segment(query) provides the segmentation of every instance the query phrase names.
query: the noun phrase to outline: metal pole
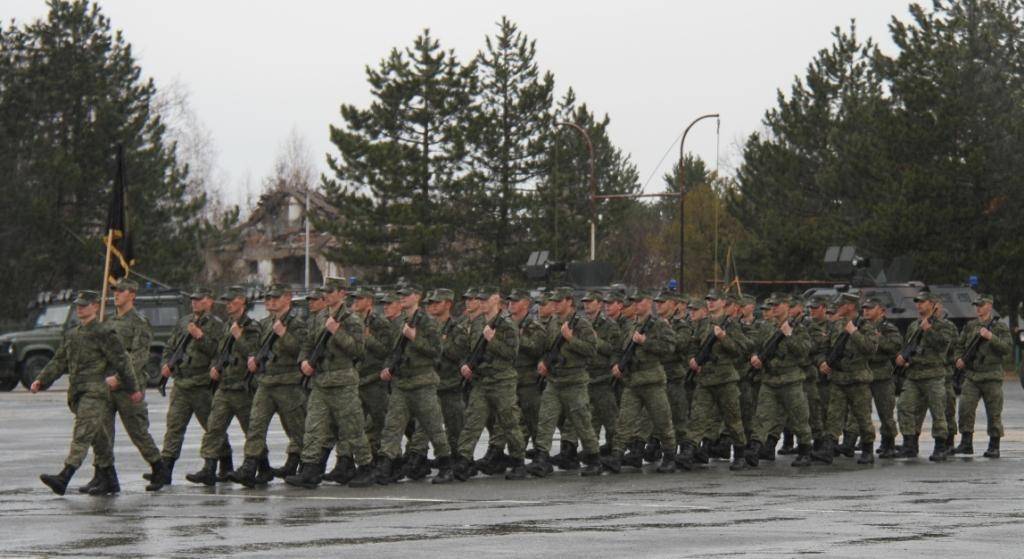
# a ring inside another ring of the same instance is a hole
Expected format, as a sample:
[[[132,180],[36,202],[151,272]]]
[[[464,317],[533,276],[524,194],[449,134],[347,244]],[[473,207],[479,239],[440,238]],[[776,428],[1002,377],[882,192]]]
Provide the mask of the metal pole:
[[[554,123],[558,126],[569,126],[578,132],[583,138],[587,145],[589,158],[589,185],[590,195],[589,195],[591,214],[590,223],[590,261],[596,260],[596,221],[597,217],[596,208],[596,184],[594,150],[593,145],[586,130],[577,124],[563,121]]]
[[[309,188],[307,184],[305,191],[305,212],[304,216],[305,226],[305,262],[304,285],[304,289],[308,292],[310,284],[310,226],[309,213],[310,209]]]
[[[680,212],[680,238],[679,255],[680,259],[679,266],[679,284],[685,287],[684,276],[685,236],[685,224],[684,220],[685,212],[685,187],[684,170],[685,154],[684,150],[685,140],[690,129],[699,121],[710,118],[720,118],[718,113],[702,115],[692,121],[686,128],[680,142],[680,155],[678,172],[679,176]]]

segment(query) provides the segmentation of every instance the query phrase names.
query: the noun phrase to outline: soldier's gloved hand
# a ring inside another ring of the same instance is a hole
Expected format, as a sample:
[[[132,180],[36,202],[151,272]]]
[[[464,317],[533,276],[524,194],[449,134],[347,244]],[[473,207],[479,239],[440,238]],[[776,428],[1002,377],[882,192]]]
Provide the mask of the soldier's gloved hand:
[[[106,383],[111,390],[116,390],[120,388],[121,384],[117,376],[113,375],[105,378]]]
[[[622,378],[622,373],[617,363],[612,365],[611,370],[613,377],[620,379]]]
[[[280,319],[279,319],[274,322],[272,329],[279,337],[283,337],[287,331],[287,327],[282,323]]]
[[[171,375],[171,371],[168,365],[164,364],[161,368],[161,376],[165,378],[169,378]]]
[[[133,403],[139,403],[143,400],[144,394],[140,391],[136,391],[130,395],[130,398]]]
[[[189,323],[187,328],[190,335],[195,339],[201,339],[204,335],[203,330],[194,323]]]
[[[34,380],[30,386],[30,392],[33,393],[38,393],[41,389],[42,391],[42,386],[41,381],[37,380]]]
[[[390,369],[385,368],[381,370],[380,375],[381,380],[385,382],[391,382],[393,378]]]
[[[760,358],[756,355],[755,355],[750,358],[750,362],[753,367],[757,369],[761,369],[763,366],[763,364]]]
[[[247,361],[247,368],[249,372],[254,373],[256,372],[258,367],[254,356],[250,356]]]
[[[485,340],[489,342],[492,340],[495,334],[495,330],[489,325],[487,325],[483,328],[482,334]]]
[[[243,333],[243,329],[239,326],[237,322],[231,324],[230,333],[236,340],[240,339]]]
[[[472,379],[473,373],[472,369],[467,365],[465,364],[461,366],[460,371],[461,376],[468,381]]]
[[[315,370],[311,365],[308,360],[303,360],[300,366],[301,372],[306,376],[311,376],[314,374]]]
[[[332,335],[336,333],[340,325],[333,317],[328,317],[325,323],[325,327]]]

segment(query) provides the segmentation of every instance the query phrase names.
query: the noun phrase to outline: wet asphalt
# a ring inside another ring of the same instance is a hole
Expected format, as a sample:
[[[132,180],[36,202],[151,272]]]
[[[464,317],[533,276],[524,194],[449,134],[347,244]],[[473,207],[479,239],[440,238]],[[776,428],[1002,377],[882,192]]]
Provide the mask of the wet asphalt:
[[[833,467],[791,468],[791,456],[736,474],[721,460],[699,471],[662,475],[652,471],[586,478],[560,471],[548,478],[516,482],[483,477],[441,486],[422,481],[359,490],[328,484],[314,491],[292,488],[277,480],[265,489],[248,490],[230,483],[208,489],[185,482],[184,474],[199,469],[200,426],[190,428],[171,488],[147,494],[140,474],[148,469],[123,432],[117,435],[116,459],[123,492],[117,497],[87,497],[74,491],[91,477],[91,458],[75,477],[67,497],[56,496],[38,481],[39,473],[59,471],[67,451],[71,419],[60,389],[33,396],[20,388],[0,396],[0,556],[216,557],[430,556],[659,557],[749,557],[819,555],[834,557],[1020,557],[1024,516],[1024,392],[1016,379],[1006,382],[1005,435],[1001,460],[981,458],[987,438],[976,436],[974,458],[957,457],[942,465],[928,462],[932,441],[923,441],[921,459],[880,461],[872,466],[857,466],[853,459],[839,458]],[[160,445],[167,401],[151,390],[147,395],[151,410],[152,432]],[[272,463],[283,459],[285,436],[275,419],[271,433]],[[242,434],[234,425],[230,436],[240,461]]]

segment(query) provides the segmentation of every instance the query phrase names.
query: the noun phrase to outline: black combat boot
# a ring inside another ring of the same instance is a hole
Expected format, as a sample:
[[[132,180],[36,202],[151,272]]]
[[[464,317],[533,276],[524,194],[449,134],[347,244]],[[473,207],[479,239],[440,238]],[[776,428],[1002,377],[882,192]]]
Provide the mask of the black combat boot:
[[[742,456],[747,465],[753,467],[757,467],[759,463],[760,452],[762,448],[762,443],[752,439],[748,444],[747,448],[743,451]]]
[[[531,460],[535,457],[536,453],[536,448],[530,448],[525,451],[525,458]]]
[[[429,474],[429,467],[427,463],[426,457],[418,453],[412,453],[409,456],[397,477],[399,479],[407,478],[415,480],[422,479]],[[427,469],[427,473],[422,473],[425,468]]]
[[[778,437],[770,434],[758,453],[758,458],[761,460],[774,461],[776,457],[776,446],[778,442]]]
[[[115,468],[113,465],[101,469],[101,478],[97,484],[87,493],[92,496],[112,495],[118,493],[120,490],[119,482]]]
[[[430,462],[424,457],[419,462],[416,467],[410,470],[410,479],[417,480],[423,479],[430,475],[433,469]],[[439,470],[440,468],[440,460],[438,459],[433,461]]]
[[[165,458],[151,464],[152,472],[150,483],[145,486],[146,491],[159,491],[163,486],[171,485],[172,479],[172,474],[175,460]]]
[[[280,468],[271,468],[272,476],[278,478],[284,478],[288,476],[295,475],[300,463],[300,455],[297,453],[288,453],[285,464]]]
[[[251,457],[245,457],[241,466],[231,474],[230,481],[240,484],[248,488],[252,488],[256,486],[257,482],[256,478],[257,470],[260,466],[261,458]]]
[[[677,465],[685,471],[689,471],[693,469],[694,465],[694,455],[695,451],[694,444],[689,441],[683,441],[680,452],[675,458]]]
[[[214,486],[217,481],[216,469],[217,467],[217,459],[208,458],[204,460],[204,465],[202,469],[194,473],[190,473],[185,476],[187,481],[208,486]]]
[[[623,458],[624,454],[620,451],[618,452],[613,450],[606,456],[602,456],[600,459],[602,469],[616,474],[621,473],[623,462]]]
[[[320,454],[319,461],[321,479],[322,481],[323,473],[327,471],[327,464],[332,451],[332,447],[323,447]]]
[[[254,478],[256,484],[261,485],[265,485],[274,479],[274,470],[270,465],[268,453],[265,453],[258,459],[256,472]]]
[[[656,463],[662,458],[662,446],[660,440],[654,437],[650,437],[645,446],[643,452],[644,461],[650,463]]]
[[[480,471],[489,475],[489,471],[492,465],[495,461],[503,452],[502,448],[494,445],[489,445],[487,450],[484,456],[474,462],[474,466]]]
[[[322,481],[329,481],[344,485],[350,482],[356,474],[356,467],[353,460],[350,456],[337,456],[334,468],[329,472],[322,476]]]
[[[98,466],[94,466],[94,475],[90,481],[85,485],[78,488],[78,492],[84,494],[88,494],[89,490],[97,484],[98,484],[102,475],[101,470]]]
[[[580,472],[581,476],[587,477],[588,476],[599,476],[602,472],[602,467],[599,454],[587,454],[585,453],[581,455],[581,459],[583,466]]]
[[[945,449],[947,456],[952,456],[954,453],[954,448],[955,434],[951,433],[946,438],[945,445]]]
[[[230,480],[229,475],[233,470],[233,459],[231,455],[228,455],[219,459],[219,469],[216,478],[216,482],[226,482]]]
[[[814,461],[829,465],[833,463],[835,455],[834,454],[835,439],[830,436],[826,436],[822,440],[820,447],[817,451],[812,451],[811,457]]]
[[[709,464],[712,452],[712,441],[706,438],[701,441],[700,447],[696,449],[693,456],[695,463],[705,464]]]
[[[778,453],[780,455],[788,455],[796,453],[796,449],[794,447],[794,436],[792,432],[786,429],[783,434],[783,440],[781,448],[779,448]]]
[[[1000,458],[1000,437],[990,437],[988,449],[984,452],[983,456],[989,458]]]
[[[438,473],[432,478],[431,483],[434,484],[440,484],[449,483],[454,480],[452,469],[452,461],[450,456],[437,457]]]
[[[392,482],[393,475],[393,463],[392,459],[382,456],[379,460],[377,465],[375,474],[376,482],[381,485],[387,485]]]
[[[348,487],[355,488],[360,488],[369,487],[377,483],[376,472],[376,468],[373,464],[360,465],[355,471],[351,479],[347,483]],[[381,457],[381,461],[385,458]]]
[[[733,442],[731,437],[723,435],[710,447],[711,452],[710,457],[726,460],[731,458],[730,452],[732,448]]]
[[[676,453],[674,448],[668,448],[666,447],[662,449],[662,459],[656,470],[659,473],[673,473],[677,471],[677,466],[675,460]]]
[[[880,446],[878,451],[879,458],[888,459],[896,457],[895,440],[894,436],[882,436]]]
[[[77,468],[69,465],[65,465],[61,472],[55,475],[44,474],[40,475],[40,480],[52,490],[55,494],[62,495],[66,493],[67,486]]]
[[[961,443],[950,452],[954,454],[972,455],[974,454],[973,443],[973,432],[961,432]]]
[[[532,475],[538,477],[545,477],[551,474],[554,468],[549,457],[548,453],[542,452],[539,451],[536,456],[529,465],[525,466],[527,472]]]
[[[857,463],[863,465],[873,464],[875,460],[874,457],[873,447],[873,443],[868,443],[862,442],[860,446],[861,446],[861,453],[858,459],[857,458]]]
[[[560,444],[560,452],[555,456],[550,458],[550,463],[554,466],[562,470],[579,470],[579,464],[578,447],[577,443],[563,441]]]
[[[794,467],[806,467],[811,466],[812,462],[811,456],[812,450],[812,446],[808,444],[800,444],[797,448],[797,456],[790,465]]]
[[[630,466],[639,469],[643,467],[643,459],[644,445],[643,441],[639,439],[636,439],[631,442],[625,453],[621,458],[621,464],[625,466]]]
[[[460,455],[453,456],[453,477],[460,481],[466,481],[472,477],[471,464],[470,460]]]
[[[897,454],[896,458],[916,458],[918,455],[918,444],[919,434],[913,435],[904,435],[902,447]]]
[[[608,456],[611,452],[611,442],[607,442],[599,447],[599,456]],[[606,435],[606,439],[610,439],[613,437],[607,437]]]
[[[319,463],[304,463],[299,473],[286,476],[283,480],[289,485],[310,489],[314,489],[318,487],[321,481],[322,469]]]
[[[505,480],[523,480],[527,478],[527,470],[523,459],[517,459],[509,457],[510,465],[510,469],[505,475]]]
[[[947,455],[945,442],[946,442],[945,438],[934,438],[935,443],[933,453],[929,456],[929,460],[935,462],[942,462],[947,460]]]
[[[849,430],[843,433],[842,444],[836,448],[836,455],[842,455],[849,458],[855,456],[856,450],[857,435]]]
[[[744,457],[744,447],[740,445],[733,445],[733,460],[730,466],[730,470],[735,471],[739,471],[747,469],[748,465]]]

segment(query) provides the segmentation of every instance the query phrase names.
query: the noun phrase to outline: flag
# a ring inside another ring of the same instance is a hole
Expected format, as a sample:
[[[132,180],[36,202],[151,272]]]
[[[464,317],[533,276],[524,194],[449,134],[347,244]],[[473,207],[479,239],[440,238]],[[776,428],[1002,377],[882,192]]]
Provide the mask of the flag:
[[[123,145],[118,144],[116,157],[117,166],[111,201],[109,206],[106,230],[107,234],[104,238],[104,243],[110,247],[111,261],[107,280],[112,284],[118,280],[128,276],[130,268],[135,262],[131,237],[129,233],[127,217],[126,183],[124,153]]]

